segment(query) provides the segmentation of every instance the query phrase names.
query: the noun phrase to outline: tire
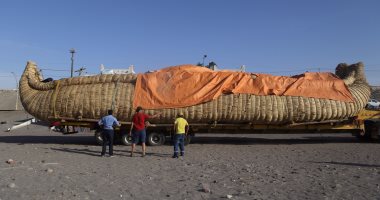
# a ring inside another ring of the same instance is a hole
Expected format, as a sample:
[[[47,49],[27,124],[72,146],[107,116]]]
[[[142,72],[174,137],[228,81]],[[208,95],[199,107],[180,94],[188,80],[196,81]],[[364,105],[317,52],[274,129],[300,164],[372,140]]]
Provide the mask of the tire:
[[[191,141],[193,137],[193,135],[188,134],[187,136],[186,134],[184,141],[184,145],[186,145],[190,144]]]
[[[94,132],[96,133],[94,135],[96,143],[99,145],[103,145],[102,130],[98,129]]]
[[[123,145],[130,146],[132,143],[132,137],[127,134],[123,134],[121,137],[121,142]]]
[[[165,142],[165,135],[162,133],[154,132],[150,132],[149,134],[148,132],[147,139],[147,144],[151,146],[159,146],[164,144]]]
[[[369,120],[365,120],[364,123],[365,127],[365,131],[358,135],[357,137],[361,140],[366,141],[370,141],[378,138],[376,137],[378,136],[374,136],[373,133],[375,131],[377,131],[376,123],[373,121]]]

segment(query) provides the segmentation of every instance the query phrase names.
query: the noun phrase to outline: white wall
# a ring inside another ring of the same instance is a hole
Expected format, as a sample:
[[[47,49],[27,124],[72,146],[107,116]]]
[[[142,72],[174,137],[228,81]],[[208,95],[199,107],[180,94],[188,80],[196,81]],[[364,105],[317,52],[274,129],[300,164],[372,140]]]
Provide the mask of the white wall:
[[[16,101],[17,103],[17,110],[23,110],[20,100],[17,101],[17,92],[19,91],[15,90],[0,90],[0,110],[16,110]],[[19,96],[18,98],[19,99]]]

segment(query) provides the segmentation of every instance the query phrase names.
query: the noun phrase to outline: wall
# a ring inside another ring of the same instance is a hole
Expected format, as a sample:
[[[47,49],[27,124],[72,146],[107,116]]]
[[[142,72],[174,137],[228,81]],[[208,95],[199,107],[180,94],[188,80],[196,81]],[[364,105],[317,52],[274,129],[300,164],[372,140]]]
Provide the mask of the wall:
[[[17,101],[18,92],[17,90],[0,90],[0,110],[23,110],[20,100]],[[16,106],[16,102],[17,102],[17,106]],[[17,107],[17,109],[15,108]]]

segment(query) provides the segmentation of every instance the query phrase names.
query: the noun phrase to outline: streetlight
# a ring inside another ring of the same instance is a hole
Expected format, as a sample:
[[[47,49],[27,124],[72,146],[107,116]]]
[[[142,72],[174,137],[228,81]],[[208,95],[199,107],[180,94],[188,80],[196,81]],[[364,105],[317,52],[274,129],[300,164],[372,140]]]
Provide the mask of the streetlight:
[[[207,59],[207,55],[204,55],[203,58],[202,66],[204,66],[204,63],[206,57]]]
[[[73,77],[73,73],[74,59],[74,55],[76,52],[74,48],[70,49],[70,51],[71,55],[72,53],[71,58],[71,77]]]
[[[16,99],[15,110],[18,110],[19,94],[19,87],[17,77],[15,73],[13,72],[11,72],[13,75],[15,79],[16,83],[16,88],[17,92],[16,93]]]

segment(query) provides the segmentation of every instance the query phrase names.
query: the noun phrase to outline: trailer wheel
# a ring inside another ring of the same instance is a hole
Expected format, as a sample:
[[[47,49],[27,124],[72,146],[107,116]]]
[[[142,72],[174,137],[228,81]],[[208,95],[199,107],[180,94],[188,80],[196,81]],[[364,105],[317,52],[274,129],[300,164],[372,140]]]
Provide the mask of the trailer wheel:
[[[102,131],[103,130],[98,129],[95,131],[95,135],[94,135],[96,143],[99,145],[102,145],[103,144]]]
[[[148,145],[155,146],[163,145],[165,142],[165,135],[163,133],[151,132],[149,133],[148,133],[147,137],[147,141]]]
[[[186,145],[190,144],[191,141],[194,136],[194,135],[187,134],[185,137],[184,141],[184,145]]]
[[[132,143],[132,137],[128,135],[130,134],[123,134],[121,138],[121,141],[123,145],[130,146]]]
[[[378,132],[378,127],[377,127],[375,122],[370,120],[365,120],[364,122],[365,128],[364,132],[361,132],[357,137],[361,140],[366,141],[370,141],[376,139],[378,139],[377,130]]]

